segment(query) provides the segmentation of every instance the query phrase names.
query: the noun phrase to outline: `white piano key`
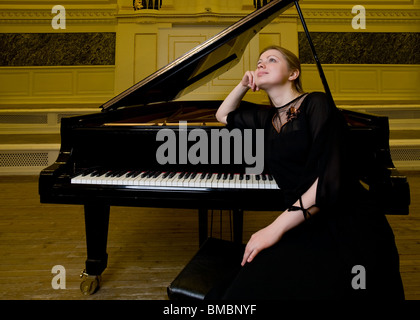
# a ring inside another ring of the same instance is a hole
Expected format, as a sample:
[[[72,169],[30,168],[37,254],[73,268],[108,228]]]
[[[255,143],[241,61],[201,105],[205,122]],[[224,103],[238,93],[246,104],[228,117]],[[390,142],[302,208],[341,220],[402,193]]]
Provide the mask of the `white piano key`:
[[[104,173],[96,177],[92,178],[92,184],[106,184],[106,178],[107,178],[106,176],[107,172]]]
[[[170,187],[174,185],[175,177],[177,176],[176,172],[175,174],[172,173],[168,176],[166,184],[169,188]]]
[[[87,184],[92,184],[92,180],[93,176],[92,175],[94,174],[89,174],[82,178],[82,183]]]
[[[166,177],[163,176],[167,173],[165,172],[161,172],[161,173],[158,178],[157,176],[156,182],[156,186],[165,186],[166,184],[167,175]]]
[[[253,174],[251,175],[250,176],[250,188],[253,189],[259,189],[259,184],[257,180],[255,175]]]
[[[172,185],[173,186],[181,187],[182,186],[182,182],[183,182],[180,177],[181,176],[182,178],[183,174],[182,172],[178,172],[174,177]]]
[[[133,181],[133,185],[137,185],[137,186],[142,184],[143,179],[144,181],[143,174],[147,173],[145,172],[147,171],[142,171],[135,177],[134,177]]]
[[[76,176],[71,179],[71,183],[74,184],[80,184],[81,182],[82,175],[80,174]]]
[[[210,184],[211,182],[211,186],[209,187],[213,188],[217,188],[218,186],[218,181],[217,177],[218,175],[217,173],[213,173],[211,178],[209,179],[211,179]]]
[[[224,174],[217,174],[216,178],[217,180],[217,187],[219,188],[223,188],[224,186],[224,182],[223,178]]]
[[[200,187],[200,179],[201,181],[200,177],[201,175],[200,173],[196,173],[194,177],[193,177],[189,183],[189,186],[192,187],[198,187],[196,188]]]

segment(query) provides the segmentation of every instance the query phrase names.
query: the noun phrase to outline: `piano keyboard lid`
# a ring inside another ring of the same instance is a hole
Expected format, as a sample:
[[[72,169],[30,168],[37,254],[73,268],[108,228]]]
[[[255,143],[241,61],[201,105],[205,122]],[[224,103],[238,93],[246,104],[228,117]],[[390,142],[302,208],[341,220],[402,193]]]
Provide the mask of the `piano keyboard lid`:
[[[157,71],[116,96],[101,106],[103,110],[114,110],[122,107],[159,102],[171,101],[201,86],[227,71],[239,62],[246,47],[252,38],[256,34],[279,15],[293,5],[294,0],[274,0],[240,20],[234,24]]]

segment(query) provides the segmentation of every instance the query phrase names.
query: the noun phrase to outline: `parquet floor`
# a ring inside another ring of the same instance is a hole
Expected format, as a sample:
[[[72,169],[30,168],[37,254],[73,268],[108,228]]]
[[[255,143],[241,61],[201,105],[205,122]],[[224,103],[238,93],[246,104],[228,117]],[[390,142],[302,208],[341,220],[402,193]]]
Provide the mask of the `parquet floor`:
[[[39,204],[37,176],[0,176],[0,300],[11,300],[47,299],[56,300],[156,299],[163,300],[167,299],[166,288],[198,249],[198,218],[195,210],[113,207],[111,211],[108,244],[108,267],[103,274],[102,288],[93,296],[83,296],[80,291],[80,273],[83,268],[86,255],[85,248],[83,208],[79,206],[67,205]],[[412,204],[409,216],[387,216],[394,230],[400,254],[402,275],[407,299],[420,300],[420,173],[407,173],[411,189]],[[247,240],[252,233],[272,221],[277,216],[276,212],[246,212],[244,218],[244,240]],[[223,223],[221,228],[219,211],[214,213],[213,236],[230,240],[229,227],[229,215],[225,211],[221,219]],[[56,290],[52,288],[53,273],[52,268],[57,265],[64,266],[66,273],[66,288]]]

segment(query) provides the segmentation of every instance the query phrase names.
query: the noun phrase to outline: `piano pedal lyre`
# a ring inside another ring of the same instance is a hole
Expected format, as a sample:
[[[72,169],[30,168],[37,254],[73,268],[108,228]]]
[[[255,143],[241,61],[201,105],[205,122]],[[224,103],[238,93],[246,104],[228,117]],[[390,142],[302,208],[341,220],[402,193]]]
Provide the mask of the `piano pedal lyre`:
[[[80,276],[82,279],[82,283],[81,281],[80,288],[81,292],[85,295],[91,295],[95,293],[99,289],[101,281],[101,276],[99,275],[91,275],[87,274],[85,269],[81,272]]]

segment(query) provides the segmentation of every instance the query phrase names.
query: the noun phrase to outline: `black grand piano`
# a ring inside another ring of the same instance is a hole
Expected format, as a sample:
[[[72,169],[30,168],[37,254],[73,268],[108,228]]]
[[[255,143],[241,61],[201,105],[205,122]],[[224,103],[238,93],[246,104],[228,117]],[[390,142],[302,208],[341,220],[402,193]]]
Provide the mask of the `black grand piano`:
[[[57,161],[41,172],[39,180],[40,202],[84,205],[87,249],[87,257],[81,289],[84,294],[91,294],[97,289],[100,276],[107,266],[107,240],[110,206],[197,208],[199,215],[199,242],[203,243],[207,236],[207,210],[212,209],[228,209],[233,211],[234,241],[242,242],[242,218],[244,210],[284,210],[280,200],[273,203],[272,198],[280,199],[282,194],[275,184],[269,172],[253,175],[246,174],[244,162],[224,164],[220,154],[210,163],[187,164],[157,163],[156,154],[163,141],[157,141],[156,136],[164,128],[172,130],[178,137],[195,129],[202,129],[210,135],[211,130],[221,129],[214,116],[221,101],[173,101],[228,70],[239,61],[250,39],[282,12],[295,4],[305,29],[327,94],[331,95],[313,46],[297,1],[285,0],[274,0],[239,21],[102,105],[102,111],[94,114],[65,118],[61,121],[61,147]],[[410,201],[409,188],[406,177],[398,173],[393,164],[389,148],[389,129],[387,117],[341,110],[346,117],[352,136],[351,141],[355,150],[353,162],[360,179],[387,214],[407,214]],[[243,102],[241,107],[253,106],[248,102]],[[253,201],[255,197],[259,199],[258,205]],[[185,123],[184,128],[179,125],[181,121]]]

